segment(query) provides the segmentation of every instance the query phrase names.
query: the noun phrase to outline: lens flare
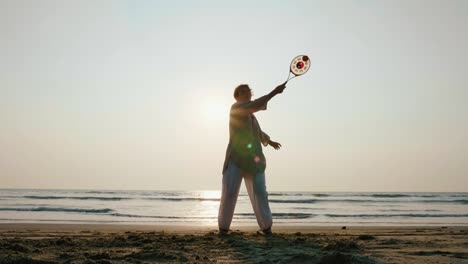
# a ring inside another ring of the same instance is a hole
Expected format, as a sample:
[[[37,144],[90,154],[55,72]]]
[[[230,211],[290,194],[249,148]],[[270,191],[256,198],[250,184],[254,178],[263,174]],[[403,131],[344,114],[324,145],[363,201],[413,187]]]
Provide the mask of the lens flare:
[[[247,146],[248,149],[251,149],[252,148],[252,144],[250,142]]]
[[[261,157],[255,156],[254,160],[256,163],[260,162],[261,159],[259,158]]]

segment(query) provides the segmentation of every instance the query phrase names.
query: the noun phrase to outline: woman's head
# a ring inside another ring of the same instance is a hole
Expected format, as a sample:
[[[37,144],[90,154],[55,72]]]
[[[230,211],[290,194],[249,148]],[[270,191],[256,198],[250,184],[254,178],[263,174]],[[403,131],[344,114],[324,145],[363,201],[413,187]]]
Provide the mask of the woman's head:
[[[252,91],[248,85],[246,84],[241,84],[235,88],[234,93],[234,98],[238,101],[250,101],[252,97]]]

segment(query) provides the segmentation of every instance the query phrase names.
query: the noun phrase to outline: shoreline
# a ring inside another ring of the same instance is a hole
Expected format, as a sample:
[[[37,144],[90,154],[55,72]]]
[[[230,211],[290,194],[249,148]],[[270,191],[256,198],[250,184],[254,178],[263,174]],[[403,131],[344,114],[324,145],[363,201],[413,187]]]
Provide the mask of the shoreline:
[[[37,230],[52,231],[56,230],[71,231],[94,230],[99,231],[147,231],[162,232],[162,231],[179,233],[190,232],[210,232],[219,230],[217,225],[196,226],[186,225],[165,225],[157,224],[153,225],[143,224],[117,224],[111,223],[107,224],[71,223],[61,223],[57,224],[51,223],[0,223],[0,231],[9,230],[16,230],[20,231],[33,230]],[[414,225],[408,226],[359,226],[348,225],[344,230],[342,225],[331,226],[319,226],[273,225],[272,231],[282,233],[300,232],[307,233],[311,233],[319,231],[329,231],[348,230],[361,231],[384,230],[417,230],[421,229],[434,230],[447,229],[464,230],[468,229],[468,225],[464,226],[418,226]],[[246,225],[238,226],[232,225],[231,231],[253,232],[259,230],[259,227],[255,225]]]

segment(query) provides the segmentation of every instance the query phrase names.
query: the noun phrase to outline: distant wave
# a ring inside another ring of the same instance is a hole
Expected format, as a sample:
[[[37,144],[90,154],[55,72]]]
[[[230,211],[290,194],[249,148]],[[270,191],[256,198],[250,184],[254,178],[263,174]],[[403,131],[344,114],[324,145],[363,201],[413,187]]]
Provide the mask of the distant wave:
[[[415,197],[424,198],[445,197],[468,197],[468,193],[412,193],[365,193],[367,192],[361,193],[343,193],[337,192],[335,193],[327,193],[326,196],[337,197],[363,197],[386,198],[394,198]],[[314,194],[310,193],[302,193],[306,196],[314,196]]]
[[[88,191],[84,193],[99,194],[108,194],[123,193],[120,191]]]
[[[314,203],[318,201],[320,200],[314,199],[308,199],[294,200],[276,199],[270,199],[269,202],[272,203]]]
[[[144,218],[173,218],[175,219],[182,218],[184,217],[170,216],[151,216],[143,215],[127,214],[117,213],[113,213],[109,215],[120,217],[127,217]]]
[[[270,196],[307,196],[322,197],[326,197],[330,196],[330,194],[316,193],[311,193],[313,194],[307,193],[293,193],[279,192],[281,193],[275,192],[273,192],[268,194]]]
[[[178,216],[161,216],[145,215],[127,214],[117,213],[113,213],[109,215],[120,217],[146,218],[154,218],[161,219],[159,218],[178,219],[215,219],[218,217],[216,216],[192,216],[188,217]],[[297,213],[272,213],[273,217],[279,219],[301,219],[310,218],[315,216],[317,216],[313,214]],[[255,218],[255,214],[251,213],[237,213],[234,215],[247,218]]]
[[[278,193],[272,192],[267,194],[270,196],[301,196],[304,194],[300,193],[291,194],[289,193]]]
[[[132,199],[128,197],[109,197],[89,196],[23,196],[24,198],[33,199],[66,199],[85,200],[95,200],[114,201],[123,200]]]
[[[468,204],[468,199],[463,199],[464,194],[455,194],[438,197],[423,194],[419,195],[399,194],[381,194],[375,193],[367,195],[358,194],[354,194],[343,196],[338,195],[317,193],[308,195],[316,198],[296,197],[301,195],[290,195],[286,193],[273,193],[269,194],[273,199],[268,200],[272,203],[299,204],[330,203],[404,203],[431,203],[464,204]],[[118,196],[77,196],[55,195],[35,195],[13,196],[0,196],[0,199],[10,198],[17,199],[28,199],[51,200],[65,199],[74,200],[89,200],[110,201],[131,200],[135,200],[139,199],[144,200],[154,200],[174,202],[195,201],[211,201],[216,202],[220,201],[220,198],[187,197],[173,196],[166,196],[158,197],[146,195],[128,196],[124,195]],[[363,197],[370,197],[367,199],[357,199],[356,196]],[[405,198],[405,197],[409,199],[397,199],[400,198]]]
[[[384,198],[394,198],[413,197],[427,198],[442,197],[444,196],[449,197],[468,197],[468,195],[466,194],[452,194],[448,195],[440,194],[408,194],[394,193],[396,194],[388,193],[377,193],[373,194],[368,194],[370,195],[363,194],[359,194],[355,196],[361,196],[366,197],[371,196],[369,197]]]
[[[174,197],[134,197],[136,198],[128,197],[110,197],[90,196],[21,196],[16,198],[39,199],[64,199],[87,200],[95,200],[112,201],[127,200],[134,199],[153,200],[176,201],[219,201],[219,198],[212,198],[190,197],[182,197],[178,198]]]
[[[410,202],[423,203],[451,203],[468,204],[468,200],[459,199],[457,200],[400,200],[382,200],[352,199],[301,199],[297,200],[277,199],[270,199],[269,201],[272,203],[304,203],[308,204],[320,202],[333,202],[356,203],[406,203]]]
[[[326,197],[330,196],[330,194],[326,194],[318,193],[317,194],[313,194],[313,196],[318,197]]]
[[[468,193],[466,194],[453,194],[449,196],[453,197],[468,197]]]
[[[123,217],[142,218],[150,218],[165,219],[163,218],[172,219],[214,219],[218,217],[216,216],[186,216],[188,217],[182,216],[167,216],[147,215],[143,215],[131,214],[115,213],[111,213],[110,215],[119,217]]]
[[[304,210],[310,210],[308,211],[313,210],[315,211],[320,210],[326,210],[329,208],[325,207],[290,207],[290,208],[295,210],[299,210],[303,211]]]
[[[138,198],[140,197],[144,198],[146,196],[151,196],[155,195],[160,196],[178,196],[182,194],[182,193],[175,192],[159,191],[87,191],[86,194],[114,194],[127,195],[131,195],[133,199],[134,198]]]
[[[163,219],[186,219],[184,220],[197,219],[201,220],[204,219],[216,219],[218,216],[169,216],[147,215],[116,213],[111,209],[107,208],[95,209],[71,208],[40,207],[39,207],[34,207],[30,208],[0,208],[0,211],[23,211],[34,212],[38,211],[43,212],[67,212],[93,214],[101,214],[118,217],[142,218]],[[450,217],[455,218],[464,217],[468,217],[468,214],[422,214],[414,213],[392,214],[319,214],[297,213],[272,213],[273,217],[276,219],[305,219],[320,216],[324,216],[332,218],[387,218],[396,217],[419,218],[425,218],[429,217],[438,218],[446,218]],[[255,214],[251,213],[237,213],[236,216],[253,219],[255,218]]]
[[[380,198],[378,197],[387,198],[391,198],[406,197],[410,197],[414,195],[400,194],[372,194],[367,196],[375,197]]]
[[[11,208],[7,207],[5,208],[0,208],[0,211],[35,211],[56,212],[67,212],[88,213],[109,213],[113,211],[113,210],[108,208],[98,209],[90,209],[70,208],[64,208],[46,207],[42,207],[22,208]]]
[[[349,196],[369,197],[380,198],[394,198],[413,197],[422,197],[424,198],[437,197],[441,195],[429,194],[417,194],[413,193],[409,194],[405,193],[356,193],[354,194],[350,194]]]
[[[174,201],[220,201],[220,199],[218,198],[210,198],[192,197],[183,197],[179,198],[167,197],[150,197],[146,198],[142,198],[142,199],[149,200],[155,200]]]
[[[355,214],[351,215],[343,214],[324,214],[325,216],[330,217],[339,217],[337,218],[344,217],[350,217],[365,218],[369,218],[390,217],[468,217],[468,214]]]
[[[412,212],[416,211],[413,209],[381,209],[383,210],[378,210],[376,211],[385,212]],[[438,212],[442,210],[430,209],[426,209],[428,210],[419,210],[417,211],[432,212]]]
[[[432,200],[422,201],[424,202],[428,202],[445,203],[453,203],[468,204],[468,200],[460,199],[458,200]]]
[[[298,213],[272,213],[272,214],[274,218],[283,219],[300,219],[311,218],[317,216],[316,214]],[[235,215],[253,218],[255,218],[255,214],[251,213],[237,213],[239,214],[235,214]]]

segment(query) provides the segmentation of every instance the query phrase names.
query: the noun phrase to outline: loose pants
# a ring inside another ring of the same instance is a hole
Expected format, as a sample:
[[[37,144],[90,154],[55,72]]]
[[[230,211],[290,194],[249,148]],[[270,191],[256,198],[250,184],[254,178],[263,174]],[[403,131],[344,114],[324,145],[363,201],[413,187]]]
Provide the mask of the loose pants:
[[[238,168],[234,162],[229,161],[228,166],[223,175],[222,186],[222,193],[218,216],[218,223],[219,229],[229,230],[233,217],[242,179],[245,179],[245,184],[258,224],[262,230],[265,230],[272,227],[272,214],[269,206],[265,180],[265,173],[258,173],[254,175],[244,172]]]

